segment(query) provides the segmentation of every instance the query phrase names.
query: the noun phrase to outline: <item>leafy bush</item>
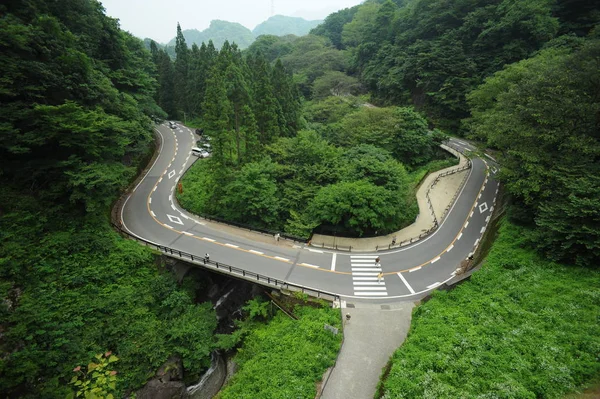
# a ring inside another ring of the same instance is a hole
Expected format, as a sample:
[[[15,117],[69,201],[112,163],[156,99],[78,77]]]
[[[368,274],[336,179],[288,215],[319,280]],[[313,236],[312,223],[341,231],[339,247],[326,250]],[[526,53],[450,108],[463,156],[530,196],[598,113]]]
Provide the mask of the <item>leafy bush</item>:
[[[328,308],[317,309],[306,306],[297,306],[294,312],[300,319],[295,321],[279,311],[268,324],[257,325],[248,335],[235,358],[239,366],[239,370],[218,396],[221,399],[259,398],[263,399],[278,398],[314,398],[316,393],[316,385],[327,368],[332,367],[341,345],[341,334],[335,335],[324,329],[325,323],[340,328],[339,310]]]
[[[505,222],[501,227],[499,239],[495,243],[482,269],[473,275],[471,280],[449,292],[436,292],[431,300],[415,309],[410,334],[405,343],[393,356],[389,374],[380,387],[384,398],[558,398],[600,372],[600,323],[600,272],[583,268],[567,267],[544,260],[523,245],[524,230]]]

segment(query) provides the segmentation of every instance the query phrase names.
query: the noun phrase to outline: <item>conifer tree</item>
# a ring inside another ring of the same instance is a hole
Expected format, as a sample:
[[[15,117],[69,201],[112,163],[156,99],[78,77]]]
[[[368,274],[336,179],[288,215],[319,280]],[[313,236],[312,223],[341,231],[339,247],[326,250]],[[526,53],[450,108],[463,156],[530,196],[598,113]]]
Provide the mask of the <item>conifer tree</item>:
[[[204,113],[203,118],[205,123],[207,134],[212,138],[211,142],[212,148],[212,160],[222,167],[226,165],[226,160],[225,156],[230,139],[229,134],[231,105],[227,96],[227,89],[223,73],[216,64],[211,70],[207,82],[207,86],[203,106]]]
[[[281,130],[279,124],[283,117],[282,116],[281,106],[275,97],[271,79],[271,68],[261,53],[253,60],[253,71],[254,83],[253,87],[254,101],[254,115],[256,119],[259,135],[260,142],[263,144],[268,144],[272,142],[280,136]]]
[[[175,103],[178,112],[190,112],[189,103],[187,96],[187,86],[189,63],[189,50],[187,47],[185,39],[182,33],[180,26],[178,22],[177,29],[176,43],[175,47],[176,57],[174,68],[174,77]]]
[[[169,117],[176,117],[174,86],[174,76],[173,63],[167,53],[163,50],[159,48],[157,55],[157,66],[159,82],[158,97],[158,105],[167,113]]]
[[[275,64],[272,75],[273,93],[279,104],[282,112],[279,123],[282,136],[293,137],[299,129],[300,107],[300,103],[299,94],[290,74],[287,72],[279,58]]]

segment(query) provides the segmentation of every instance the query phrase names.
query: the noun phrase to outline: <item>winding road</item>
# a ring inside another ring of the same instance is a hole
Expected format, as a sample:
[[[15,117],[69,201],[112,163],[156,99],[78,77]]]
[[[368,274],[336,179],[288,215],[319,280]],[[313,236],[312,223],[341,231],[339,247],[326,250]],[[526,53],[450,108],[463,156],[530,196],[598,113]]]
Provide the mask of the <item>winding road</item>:
[[[496,169],[483,159],[474,157],[467,179],[450,211],[438,229],[429,236],[409,246],[375,253],[352,253],[313,248],[305,244],[286,245],[256,241],[224,230],[180,209],[174,198],[178,181],[197,158],[191,155],[191,148],[195,145],[196,137],[190,129],[178,124],[175,130],[159,124],[155,131],[162,139],[158,157],[147,173],[125,201],[121,214],[122,227],[131,235],[152,243],[188,253],[200,258],[209,253],[210,259],[271,278],[337,295],[343,300],[384,302],[414,300],[453,278],[458,266],[476,247],[489,222],[498,191],[498,183],[493,179]],[[453,139],[447,144],[462,152],[473,149],[467,142]],[[374,261],[378,255],[381,259],[381,267],[377,268]]]

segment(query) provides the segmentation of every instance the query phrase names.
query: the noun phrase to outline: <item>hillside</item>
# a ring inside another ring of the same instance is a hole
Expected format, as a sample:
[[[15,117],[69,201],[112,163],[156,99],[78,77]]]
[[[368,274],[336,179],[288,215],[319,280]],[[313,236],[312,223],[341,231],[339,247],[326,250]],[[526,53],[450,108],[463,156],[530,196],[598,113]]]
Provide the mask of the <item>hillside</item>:
[[[310,30],[319,25],[322,21],[318,20],[308,21],[302,18],[276,15],[261,23],[252,31],[238,23],[219,20],[213,20],[208,28],[202,31],[195,29],[188,29],[182,31],[187,44],[190,46],[195,43],[199,46],[203,43],[207,43],[212,40],[215,48],[219,49],[227,39],[230,43],[236,43],[240,49],[244,49],[250,46],[259,35],[271,35],[280,36],[291,35],[302,36],[308,34]],[[170,48],[175,46],[175,37],[166,44],[166,48]],[[149,50],[149,39],[145,39],[146,43]]]
[[[317,26],[324,21],[317,20],[308,21],[302,18],[279,15],[276,15],[271,17],[266,21],[256,26],[252,32],[256,38],[261,35],[269,35],[282,36],[290,34],[298,36],[303,36],[309,33],[309,31]]]
[[[216,48],[220,48],[227,39],[230,43],[234,42],[242,49],[246,48],[254,41],[254,37],[252,33],[249,29],[238,23],[219,20],[213,20],[208,28],[202,31],[195,29],[183,30],[183,34],[189,46],[195,43],[200,46],[204,42],[206,43],[210,40],[212,40]],[[175,37],[166,46],[175,46]]]

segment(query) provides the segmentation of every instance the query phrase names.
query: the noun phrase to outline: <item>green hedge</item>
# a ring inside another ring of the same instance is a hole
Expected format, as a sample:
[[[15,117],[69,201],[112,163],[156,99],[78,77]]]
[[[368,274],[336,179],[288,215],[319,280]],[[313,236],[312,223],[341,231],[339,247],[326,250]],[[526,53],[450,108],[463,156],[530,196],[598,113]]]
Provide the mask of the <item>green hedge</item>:
[[[500,233],[482,269],[474,274],[471,280],[449,292],[436,292],[431,300],[415,310],[409,335],[405,343],[393,356],[389,373],[380,386],[383,398],[560,398],[565,393],[575,389],[600,372],[600,271],[591,269],[570,267],[552,263],[538,256],[522,242],[524,230],[505,221],[500,229]]]

